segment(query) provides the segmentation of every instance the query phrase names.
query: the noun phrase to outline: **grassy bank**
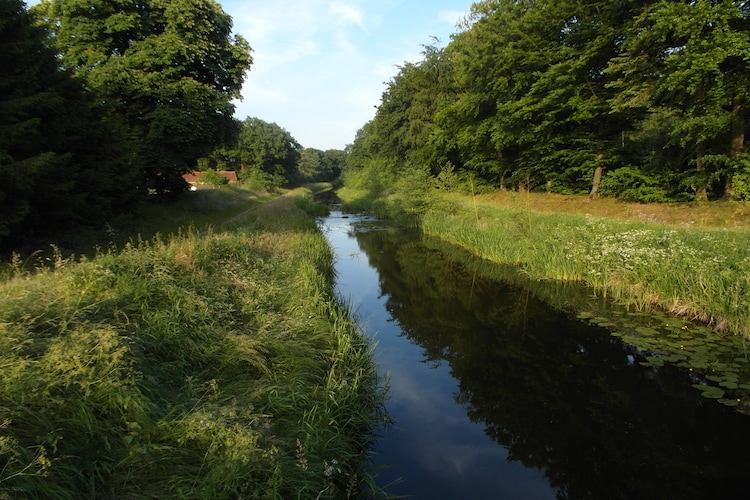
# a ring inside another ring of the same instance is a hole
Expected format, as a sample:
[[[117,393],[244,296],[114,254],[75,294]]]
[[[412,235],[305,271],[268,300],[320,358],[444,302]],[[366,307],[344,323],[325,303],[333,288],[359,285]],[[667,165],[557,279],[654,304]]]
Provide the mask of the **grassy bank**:
[[[29,261],[32,268],[39,260],[49,258],[54,253],[49,243],[54,241],[55,247],[60,254],[67,256],[72,254],[92,256],[96,254],[98,249],[108,249],[121,248],[136,235],[146,240],[157,234],[167,236],[178,232],[179,228],[190,226],[200,231],[222,220],[226,220],[249,209],[263,204],[278,196],[269,193],[252,191],[240,186],[233,185],[219,188],[207,188],[185,193],[180,199],[166,201],[154,196],[138,207],[137,211],[122,216],[103,227],[93,227],[79,226],[53,236],[37,236],[27,241],[20,242],[11,249],[0,249],[0,262],[7,262],[14,253]]]
[[[381,413],[383,396],[372,361],[371,347],[332,292],[332,253],[310,216],[300,208],[307,193],[297,192],[236,215],[218,230],[188,230],[167,239],[136,243],[77,263],[58,256],[53,266],[30,273],[18,264],[0,287],[0,498],[341,498],[369,492],[372,482],[364,455]]]
[[[424,232],[466,249],[487,260],[516,265],[533,278],[583,282],[599,292],[640,310],[660,309],[708,324],[721,331],[750,335],[750,234],[744,214],[748,208],[742,204],[652,205],[626,204],[608,200],[589,202],[584,198],[539,194],[496,193],[477,197],[454,194],[430,197],[420,221]],[[406,202],[393,194],[390,200],[378,200],[379,207],[399,207]],[[356,199],[357,191],[342,192],[341,197]]]

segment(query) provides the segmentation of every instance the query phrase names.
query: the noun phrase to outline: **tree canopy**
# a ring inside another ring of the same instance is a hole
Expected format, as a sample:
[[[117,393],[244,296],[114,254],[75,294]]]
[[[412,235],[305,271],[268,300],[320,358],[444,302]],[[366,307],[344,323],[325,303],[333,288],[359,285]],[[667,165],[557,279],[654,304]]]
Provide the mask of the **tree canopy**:
[[[29,10],[21,0],[0,0],[0,174],[0,247],[6,247],[83,224],[99,227],[121,214],[128,213],[150,193],[178,193],[186,187],[182,174],[195,169],[197,159],[222,145],[235,142],[240,126],[232,115],[246,73],[252,62],[250,48],[244,38],[232,34],[232,21],[215,0],[43,0]]]
[[[129,137],[133,141],[145,183],[160,193],[184,190],[181,175],[195,168],[197,159],[211,151],[237,132],[233,118],[234,107],[230,100],[239,97],[245,74],[251,64],[250,47],[243,37],[232,34],[232,21],[215,0],[44,0],[32,9],[44,19],[54,38],[55,46],[62,55],[63,68],[85,81],[88,89],[106,104],[108,113],[126,125]]]
[[[76,224],[96,224],[131,208],[139,196],[137,179],[132,170],[127,146],[120,138],[119,131],[101,117],[101,108],[76,81],[60,68],[56,54],[49,46],[47,32],[34,24],[21,0],[0,0],[0,170],[2,177],[0,190],[0,247],[15,242],[31,233],[41,233]]]
[[[445,47],[426,46],[421,62],[403,64],[386,88],[374,119],[361,129],[350,151],[350,169],[361,172],[369,169],[381,184],[393,183],[415,169],[425,169],[437,176],[447,168],[460,174],[474,176],[491,186],[544,190],[568,193],[602,193],[643,201],[663,201],[710,196],[750,197],[750,191],[734,188],[748,185],[750,164],[744,151],[745,107],[750,56],[750,2],[703,0],[630,0],[618,2],[557,0],[475,1],[461,28]]]
[[[324,151],[313,148],[303,148],[300,153],[300,157],[298,165],[298,174],[300,182],[328,182],[337,179],[340,175],[346,164],[346,152],[341,150],[328,150]]]

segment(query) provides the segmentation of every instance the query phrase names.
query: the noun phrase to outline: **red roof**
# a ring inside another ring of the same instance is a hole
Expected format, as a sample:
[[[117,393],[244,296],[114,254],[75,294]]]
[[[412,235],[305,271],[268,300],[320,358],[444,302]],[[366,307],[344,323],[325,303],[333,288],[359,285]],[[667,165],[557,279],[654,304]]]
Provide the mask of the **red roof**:
[[[191,173],[183,174],[183,179],[187,182],[191,184],[194,184],[201,180],[202,174],[201,172],[194,172],[196,173]]]
[[[227,178],[230,182],[238,182],[238,179],[235,171],[219,171],[218,173],[222,175]]]

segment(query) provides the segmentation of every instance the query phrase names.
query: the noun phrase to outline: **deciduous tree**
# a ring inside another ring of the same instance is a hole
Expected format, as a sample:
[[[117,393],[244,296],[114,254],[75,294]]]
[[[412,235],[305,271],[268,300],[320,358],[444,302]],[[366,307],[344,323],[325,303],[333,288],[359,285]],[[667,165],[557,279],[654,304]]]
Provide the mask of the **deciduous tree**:
[[[248,117],[241,124],[241,129],[239,134],[238,151],[244,169],[254,169],[259,170],[271,178],[274,185],[279,186],[287,183],[296,178],[301,146],[290,133],[275,123],[269,123],[255,117]]]
[[[158,192],[179,191],[185,187],[180,175],[195,168],[196,159],[218,147],[224,139],[236,132],[232,115],[235,110],[231,100],[239,97],[245,74],[251,63],[250,48],[244,38],[232,34],[232,20],[214,0],[44,0],[34,9],[43,17],[53,33],[65,68],[86,81],[87,86],[107,105],[109,113],[122,116],[136,147],[145,182]]]
[[[136,181],[133,177],[128,150],[116,134],[112,124],[103,119],[96,101],[61,69],[55,52],[50,49],[45,31],[35,25],[20,0],[0,0],[0,170],[2,177],[0,184],[0,243],[43,233],[58,232],[77,224],[98,224],[130,208],[139,199]]]
[[[640,15],[635,17],[624,44],[627,51],[611,65],[610,71],[620,74],[615,102],[620,107],[657,109],[666,108],[677,115],[669,134],[670,142],[688,153],[698,174],[691,177],[700,192],[704,192],[717,177],[723,177],[726,194],[731,193],[731,180],[738,166],[738,158],[744,149],[744,136],[746,117],[747,83],[750,78],[750,3],[743,1],[694,0],[652,2]]]

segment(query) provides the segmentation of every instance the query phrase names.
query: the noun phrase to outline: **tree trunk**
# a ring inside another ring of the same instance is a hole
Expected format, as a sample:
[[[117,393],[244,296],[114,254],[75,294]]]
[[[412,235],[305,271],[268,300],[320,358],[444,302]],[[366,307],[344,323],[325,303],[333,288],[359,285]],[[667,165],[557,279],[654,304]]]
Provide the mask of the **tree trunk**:
[[[696,192],[696,197],[698,201],[707,201],[708,198],[707,193],[707,188],[705,185],[697,187]],[[700,155],[696,161],[696,170],[701,173],[705,167]]]
[[[597,197],[599,187],[602,179],[603,171],[603,167],[601,162],[604,157],[604,153],[597,154],[597,165],[594,173],[592,187],[591,191],[588,196],[589,200],[593,199]]]

